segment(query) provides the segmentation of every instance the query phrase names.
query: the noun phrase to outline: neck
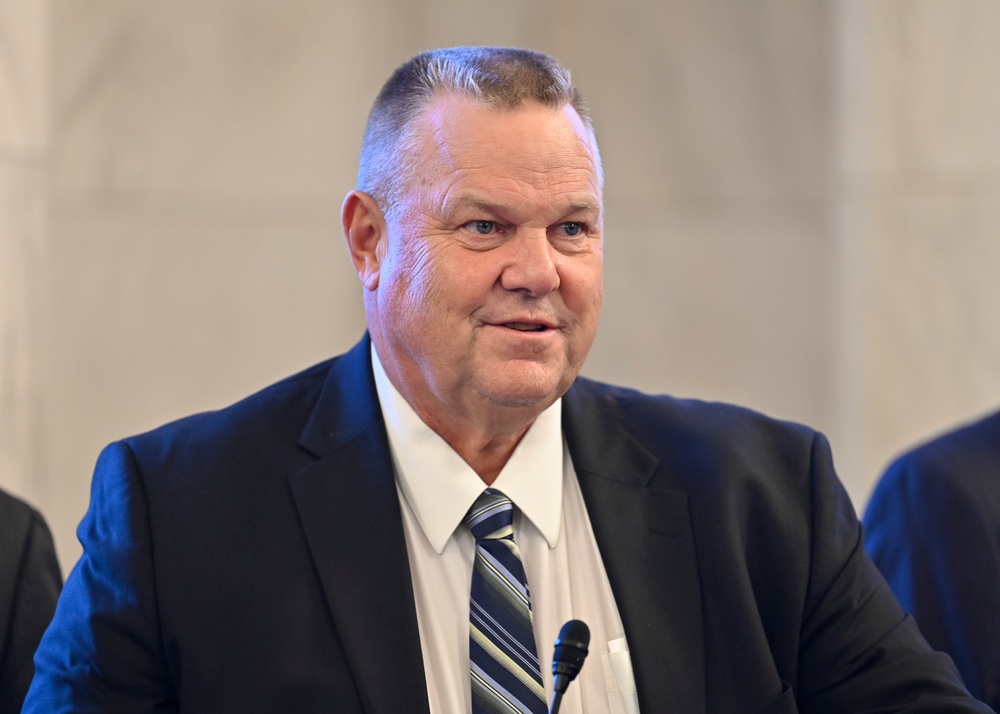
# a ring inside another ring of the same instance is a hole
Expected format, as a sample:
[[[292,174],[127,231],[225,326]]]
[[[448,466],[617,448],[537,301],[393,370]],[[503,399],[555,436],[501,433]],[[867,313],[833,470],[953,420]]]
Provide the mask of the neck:
[[[446,421],[437,418],[432,414],[423,413],[418,409],[418,416],[446,442],[477,474],[487,487],[492,485],[508,461],[519,443],[534,421],[536,414],[502,426],[496,423],[484,426],[480,423],[471,423],[453,415]]]
[[[509,460],[515,449],[536,419],[552,402],[515,405],[506,405],[490,402],[480,395],[469,392],[463,397],[447,402],[434,393],[420,378],[407,380],[403,378],[400,365],[382,357],[382,351],[377,356],[387,379],[423,422],[443,439],[476,473],[487,486],[492,485]],[[373,345],[376,340],[373,332]]]

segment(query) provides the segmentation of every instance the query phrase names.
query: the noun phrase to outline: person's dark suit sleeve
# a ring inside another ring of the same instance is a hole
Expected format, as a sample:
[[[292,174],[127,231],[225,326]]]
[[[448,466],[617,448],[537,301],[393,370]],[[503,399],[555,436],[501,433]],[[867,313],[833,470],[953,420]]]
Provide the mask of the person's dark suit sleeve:
[[[62,578],[50,532],[42,517],[27,505],[17,503],[18,513],[0,513],[5,522],[0,525],[0,555],[4,560],[0,573],[0,602],[4,606],[0,616],[5,619],[0,624],[0,712],[16,712],[20,710],[33,675],[33,656],[44,631],[51,619],[62,584]]]
[[[77,532],[84,552],[68,579],[51,624],[43,638],[35,658],[36,672],[23,712],[51,714],[59,712],[164,712],[177,710],[160,637],[150,527],[142,482],[128,446],[119,443],[109,446],[99,458],[93,481],[90,507]]]
[[[812,566],[801,636],[797,700],[801,711],[828,714],[844,712],[906,712],[910,714],[987,711],[986,707],[970,699],[948,655],[934,652],[921,636],[912,618],[906,614],[864,550],[861,528],[847,494],[834,475],[826,441],[818,437],[814,444],[812,491],[813,529],[811,540]]]
[[[930,644],[951,654],[970,691],[995,709],[1000,708],[1000,539],[999,514],[985,510],[984,500],[963,490],[959,479],[904,457],[889,467],[872,496],[865,517],[868,551],[907,611],[913,615]]]

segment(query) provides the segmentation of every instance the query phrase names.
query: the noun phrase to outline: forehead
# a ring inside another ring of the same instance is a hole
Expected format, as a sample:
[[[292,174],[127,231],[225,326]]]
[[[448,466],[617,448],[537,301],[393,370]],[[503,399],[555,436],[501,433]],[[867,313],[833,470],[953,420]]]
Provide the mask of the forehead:
[[[600,161],[593,135],[571,105],[554,108],[531,102],[512,109],[496,109],[470,99],[454,95],[443,95],[432,100],[414,123],[412,147],[419,164],[414,180],[425,187],[435,183],[474,185],[485,183],[501,190],[504,185],[517,186],[519,190],[537,190],[591,193],[593,201],[600,201]]]

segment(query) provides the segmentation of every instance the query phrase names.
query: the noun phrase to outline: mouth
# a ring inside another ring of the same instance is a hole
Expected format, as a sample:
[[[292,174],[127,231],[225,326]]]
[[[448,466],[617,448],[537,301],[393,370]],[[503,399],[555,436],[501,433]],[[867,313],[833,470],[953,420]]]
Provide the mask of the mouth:
[[[543,332],[549,329],[546,325],[537,323],[519,322],[509,322],[507,323],[503,323],[503,327],[522,332]]]

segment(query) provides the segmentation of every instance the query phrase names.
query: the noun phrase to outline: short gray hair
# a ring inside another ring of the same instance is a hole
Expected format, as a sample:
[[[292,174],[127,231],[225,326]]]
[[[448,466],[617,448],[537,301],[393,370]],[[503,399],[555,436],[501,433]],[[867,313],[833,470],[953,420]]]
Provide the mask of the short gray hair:
[[[448,93],[460,95],[501,111],[515,109],[530,101],[557,109],[569,104],[574,108],[593,137],[593,129],[589,113],[578,90],[572,83],[569,71],[549,55],[536,51],[501,47],[456,47],[422,52],[398,67],[382,88],[369,115],[360,156],[357,188],[371,195],[385,212],[393,211],[401,188],[414,168],[407,148],[412,136],[409,130],[413,122],[434,97]]]

